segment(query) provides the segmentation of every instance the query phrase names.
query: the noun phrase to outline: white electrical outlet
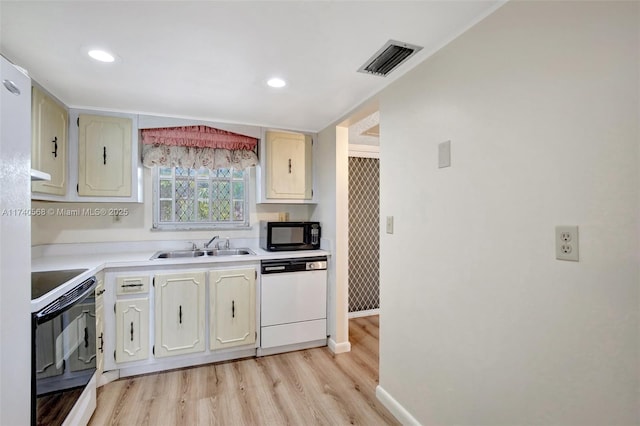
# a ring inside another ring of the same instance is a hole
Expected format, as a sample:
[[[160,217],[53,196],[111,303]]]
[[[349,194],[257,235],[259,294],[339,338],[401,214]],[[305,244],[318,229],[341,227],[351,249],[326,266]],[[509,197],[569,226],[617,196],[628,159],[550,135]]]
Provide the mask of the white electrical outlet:
[[[556,238],[555,237],[556,245],[556,259],[560,260],[579,261],[579,247],[578,226],[556,226],[555,230]]]
[[[386,233],[391,234],[393,234],[393,216],[387,216],[386,219]]]

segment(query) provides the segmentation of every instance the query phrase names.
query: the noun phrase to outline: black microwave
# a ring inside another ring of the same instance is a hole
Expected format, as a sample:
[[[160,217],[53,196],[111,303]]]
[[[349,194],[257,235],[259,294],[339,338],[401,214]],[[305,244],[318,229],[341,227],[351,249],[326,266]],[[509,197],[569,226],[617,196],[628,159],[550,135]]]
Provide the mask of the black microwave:
[[[314,250],[320,248],[321,228],[319,222],[278,222],[260,221],[260,247],[268,251]]]

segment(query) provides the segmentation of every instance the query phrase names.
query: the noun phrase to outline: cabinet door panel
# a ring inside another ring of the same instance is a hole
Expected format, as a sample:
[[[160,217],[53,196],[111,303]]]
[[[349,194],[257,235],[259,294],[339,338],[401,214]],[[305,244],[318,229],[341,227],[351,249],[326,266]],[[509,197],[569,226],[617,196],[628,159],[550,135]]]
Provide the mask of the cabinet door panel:
[[[250,344],[255,342],[256,321],[255,316],[255,269],[242,269],[240,270],[223,270],[210,272],[210,344],[212,350]]]
[[[311,137],[302,134],[279,132],[267,132],[266,139],[266,155],[267,159],[266,184],[266,198],[283,199],[311,199],[311,193]]]
[[[97,283],[95,291],[95,303],[96,301],[95,312],[96,338],[96,369],[98,374],[102,374],[104,370],[104,290],[104,272],[99,272],[96,276]]]
[[[70,371],[78,371],[93,367],[95,366],[96,352],[95,331],[88,330],[96,330],[96,314],[93,306],[80,304],[73,307],[68,311],[70,318],[74,318],[74,324],[75,330],[71,330],[78,342],[77,347],[69,359]]]
[[[204,351],[205,287],[205,272],[195,273],[164,274],[155,276],[155,357],[162,357]]]
[[[32,168],[50,174],[51,181],[32,182],[32,191],[65,196],[67,187],[67,175],[68,113],[64,108],[36,87],[32,87]]]
[[[62,328],[62,317],[59,317],[52,321],[48,321],[41,325],[36,329],[36,367],[35,371],[38,379],[54,376],[62,374],[62,363],[56,364],[56,338],[60,335]]]
[[[149,340],[149,301],[146,299],[134,299],[124,300],[116,302],[116,363],[145,359],[148,358]]]
[[[88,115],[80,114],[79,119],[79,162],[78,167],[79,179],[78,194],[82,196],[131,196],[131,173],[132,120],[127,118]]]

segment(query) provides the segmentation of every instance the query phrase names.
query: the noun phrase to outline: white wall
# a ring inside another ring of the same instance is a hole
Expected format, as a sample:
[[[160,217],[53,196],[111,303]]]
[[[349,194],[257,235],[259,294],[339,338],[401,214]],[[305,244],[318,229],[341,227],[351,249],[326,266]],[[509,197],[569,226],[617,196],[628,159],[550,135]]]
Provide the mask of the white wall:
[[[316,186],[319,192],[319,202],[312,213],[312,220],[321,221],[323,240],[327,241],[332,254],[328,268],[328,327],[330,336],[330,348],[336,352],[343,352],[351,350],[348,338],[348,240],[337,236],[348,235],[348,216],[336,213],[347,211],[348,197],[348,128],[331,126],[318,134],[318,145],[315,152],[316,158],[316,164],[322,168],[316,171]]]
[[[12,94],[1,84],[0,89],[0,425],[27,425],[30,419],[31,367],[30,263],[31,259],[29,247],[30,231],[29,205],[30,175],[30,142],[31,80],[0,56],[0,80],[9,80],[21,90],[19,96]]]
[[[381,233],[381,300],[380,387],[424,425],[624,425],[639,424],[639,242],[640,2],[510,2],[381,93],[380,102],[381,124],[381,222],[387,215],[395,215],[395,234]],[[580,263],[555,260],[554,226],[569,224],[580,226]],[[437,143],[451,139],[452,168],[437,169]]]
[[[258,221],[263,220],[278,220],[278,212],[290,212],[290,220],[309,220],[311,207],[307,205],[255,204],[255,173],[252,173],[250,184],[250,221],[251,229],[243,230],[216,230],[172,232],[166,231],[152,231],[152,184],[151,169],[144,168],[144,204],[122,203],[91,204],[87,203],[52,203],[32,201],[33,208],[47,208],[51,207],[68,209],[104,207],[128,208],[129,216],[122,216],[120,222],[114,222],[114,217],[104,216],[40,216],[32,218],[32,245],[59,243],[126,241],[169,240],[175,239],[194,240],[208,239],[215,234],[225,237],[236,238],[257,238],[259,234]]]

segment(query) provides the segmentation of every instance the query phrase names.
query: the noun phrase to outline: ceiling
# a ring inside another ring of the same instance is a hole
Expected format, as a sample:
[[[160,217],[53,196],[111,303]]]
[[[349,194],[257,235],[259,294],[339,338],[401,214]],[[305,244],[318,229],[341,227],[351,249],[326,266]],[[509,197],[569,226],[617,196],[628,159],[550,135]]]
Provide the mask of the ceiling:
[[[238,123],[316,132],[338,120],[499,6],[504,0],[480,1],[215,1],[2,1],[0,5],[0,53],[29,72],[32,78],[67,105],[76,108],[91,108]],[[425,47],[385,78],[356,72],[389,38]],[[109,64],[94,62],[85,52],[98,46],[116,54],[116,61]],[[265,81],[274,76],[284,78],[288,84],[282,89],[269,88]]]

